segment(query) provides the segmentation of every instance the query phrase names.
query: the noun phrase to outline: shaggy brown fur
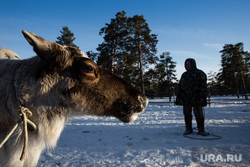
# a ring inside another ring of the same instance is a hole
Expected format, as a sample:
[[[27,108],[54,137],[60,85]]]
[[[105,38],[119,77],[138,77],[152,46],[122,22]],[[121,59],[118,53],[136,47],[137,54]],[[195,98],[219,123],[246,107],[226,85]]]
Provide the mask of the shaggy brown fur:
[[[0,141],[5,137],[7,132],[11,129],[18,120],[18,113],[19,103],[31,110],[33,114],[30,118],[39,128],[35,131],[29,131],[29,139],[27,155],[23,161],[19,161],[23,145],[23,140],[22,127],[18,128],[15,133],[0,150],[0,163],[4,166],[36,166],[38,160],[41,153],[45,147],[53,147],[55,146],[66,121],[70,117],[76,115],[86,115],[113,116],[124,122],[129,122],[135,120],[137,115],[143,112],[147,105],[147,98],[124,81],[106,70],[98,66],[81,51],[77,48],[64,46],[46,40],[27,31],[23,31],[24,36],[33,48],[38,56],[24,60],[0,60]]]

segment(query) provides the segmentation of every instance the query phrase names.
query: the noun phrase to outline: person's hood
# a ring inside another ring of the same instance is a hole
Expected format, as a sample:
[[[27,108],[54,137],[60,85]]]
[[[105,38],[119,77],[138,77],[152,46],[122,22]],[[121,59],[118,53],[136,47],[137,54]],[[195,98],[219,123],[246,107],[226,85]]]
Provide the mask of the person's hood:
[[[186,67],[186,62],[189,61],[191,62],[191,69],[189,70],[193,70],[197,69],[196,62],[194,59],[190,58],[189,58],[185,60],[184,66],[187,71],[188,71]]]

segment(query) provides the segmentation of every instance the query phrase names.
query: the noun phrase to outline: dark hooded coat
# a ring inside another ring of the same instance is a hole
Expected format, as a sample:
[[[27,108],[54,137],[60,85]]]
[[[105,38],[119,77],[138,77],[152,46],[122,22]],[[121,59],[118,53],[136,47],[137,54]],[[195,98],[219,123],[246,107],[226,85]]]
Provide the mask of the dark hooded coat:
[[[207,104],[207,99],[206,101],[207,95],[207,77],[205,73],[201,70],[197,69],[195,60],[190,58],[185,61],[185,67],[187,71],[183,73],[179,82],[178,86],[176,102],[177,105],[187,106],[191,107],[198,106],[206,106]],[[187,70],[186,64],[187,60],[191,62],[191,69]],[[200,100],[202,99],[203,101]]]

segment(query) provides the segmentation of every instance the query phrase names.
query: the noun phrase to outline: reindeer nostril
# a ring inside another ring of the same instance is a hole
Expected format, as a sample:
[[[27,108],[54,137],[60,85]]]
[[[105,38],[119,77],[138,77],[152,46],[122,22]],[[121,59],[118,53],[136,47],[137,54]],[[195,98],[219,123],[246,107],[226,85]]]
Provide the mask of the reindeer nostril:
[[[143,102],[144,98],[143,100],[142,96],[138,95],[138,100],[141,102]]]
[[[144,96],[144,97],[140,95],[138,95],[138,100],[141,104],[142,108],[146,108],[147,104],[148,106],[148,101],[147,97]]]

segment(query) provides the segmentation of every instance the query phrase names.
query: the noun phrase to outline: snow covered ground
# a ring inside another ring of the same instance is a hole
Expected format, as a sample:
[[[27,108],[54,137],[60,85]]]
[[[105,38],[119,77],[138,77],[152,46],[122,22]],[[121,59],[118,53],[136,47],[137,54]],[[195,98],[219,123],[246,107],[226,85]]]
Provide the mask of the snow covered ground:
[[[111,167],[117,166],[122,167],[128,167],[132,166],[141,167],[176,166],[200,166],[199,161],[194,162],[192,159],[192,153],[195,148],[202,149],[210,148],[215,149],[220,148],[230,149],[224,154],[217,154],[214,161],[208,163],[208,165],[220,166],[224,159],[223,166],[237,165],[242,166],[250,165],[248,161],[240,160],[238,152],[238,162],[232,163],[229,158],[228,162],[224,157],[221,161],[221,156],[233,155],[236,148],[250,148],[250,100],[239,100],[234,97],[227,97],[230,101],[230,104],[224,104],[229,102],[228,100],[220,100],[205,109],[205,130],[212,134],[221,136],[221,139],[213,140],[196,140],[183,137],[182,133],[185,131],[182,109],[182,106],[175,106],[171,103],[166,103],[169,99],[155,99],[151,100],[145,112],[139,116],[137,120],[129,124],[120,123],[116,118],[104,118],[89,116],[75,117],[68,122],[61,136],[56,148],[52,150],[46,150],[41,156],[38,166],[54,167],[58,166]],[[243,159],[250,159],[250,152],[241,152]],[[193,126],[196,127],[195,119],[193,119]],[[206,164],[208,160],[203,162]],[[218,97],[213,98],[218,100]],[[223,102],[221,105],[219,102]]]

